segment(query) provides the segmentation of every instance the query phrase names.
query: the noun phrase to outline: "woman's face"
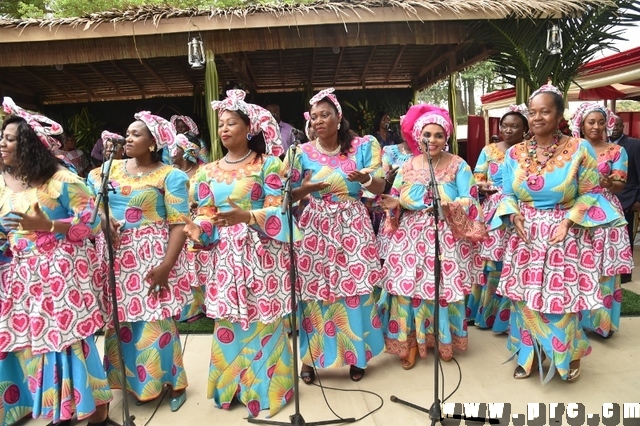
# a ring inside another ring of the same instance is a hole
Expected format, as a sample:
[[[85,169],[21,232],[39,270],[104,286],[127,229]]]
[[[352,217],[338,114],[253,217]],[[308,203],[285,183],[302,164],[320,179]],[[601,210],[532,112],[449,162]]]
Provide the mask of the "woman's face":
[[[175,123],[175,128],[177,133],[179,134],[183,134],[189,131],[189,129],[185,122],[182,120],[177,119]]]
[[[595,111],[588,114],[583,120],[581,126],[581,130],[584,136],[588,141],[596,143],[599,142],[604,141],[604,132],[606,124],[606,120],[602,113]]]
[[[529,127],[531,132],[536,136],[547,136],[553,134],[558,128],[558,126],[562,118],[562,111],[558,111],[553,100],[552,94],[542,93],[532,98],[529,104],[529,108],[528,112],[529,116]]]
[[[431,156],[437,156],[444,150],[446,143],[446,139],[444,130],[439,124],[429,124],[422,128],[420,145],[423,153],[428,149]]]
[[[176,149],[174,155],[172,156],[172,160],[174,164],[182,165],[184,161],[184,150],[180,147],[176,147]]]
[[[500,132],[504,141],[510,145],[521,142],[523,140],[524,130],[524,125],[521,118],[513,114],[509,114],[502,120],[502,124],[500,126]]]
[[[139,158],[150,154],[152,147],[155,147],[156,143],[146,125],[141,121],[134,121],[128,128],[126,134],[126,143],[124,147],[124,151],[127,156],[133,158]]]
[[[337,127],[340,122],[336,113],[335,106],[328,101],[320,101],[311,107],[310,114],[311,126],[317,137],[321,139],[328,139],[336,135],[338,131]]]
[[[383,129],[387,129],[389,126],[390,122],[390,118],[389,116],[385,114],[382,118],[380,124],[380,128]]]
[[[248,144],[247,135],[251,128],[245,123],[237,112],[233,111],[224,111],[220,116],[218,122],[218,134],[224,146],[229,150],[242,150],[246,151],[248,148]]]
[[[18,123],[11,123],[6,126],[2,134],[2,139],[0,142],[0,154],[2,158],[3,163],[7,166],[13,166],[16,162],[16,153],[18,133]]]

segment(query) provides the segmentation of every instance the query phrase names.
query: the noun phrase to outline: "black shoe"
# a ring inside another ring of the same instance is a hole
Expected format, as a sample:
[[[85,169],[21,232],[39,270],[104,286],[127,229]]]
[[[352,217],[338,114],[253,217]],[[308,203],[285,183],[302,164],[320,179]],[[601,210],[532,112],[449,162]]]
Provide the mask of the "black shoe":
[[[623,284],[628,283],[632,281],[632,277],[631,274],[621,274],[621,284]]]

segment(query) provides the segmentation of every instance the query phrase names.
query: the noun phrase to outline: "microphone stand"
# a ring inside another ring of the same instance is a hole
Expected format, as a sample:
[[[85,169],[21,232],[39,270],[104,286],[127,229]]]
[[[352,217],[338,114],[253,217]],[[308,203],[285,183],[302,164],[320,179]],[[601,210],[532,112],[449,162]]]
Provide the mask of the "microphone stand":
[[[434,401],[429,409],[420,406],[398,398],[392,394],[390,400],[429,414],[431,421],[431,426],[433,426],[437,423],[441,424],[444,419],[442,415],[441,406],[442,402],[439,398],[439,382],[441,362],[439,351],[439,339],[440,333],[439,315],[440,307],[439,303],[441,279],[441,267],[442,257],[440,251],[439,222],[445,220],[433,164],[433,160],[429,150],[429,145],[427,142],[425,150],[428,157],[430,176],[430,180],[428,187],[432,194],[432,203],[435,233],[434,250],[435,254],[434,265],[434,279],[435,283],[434,288],[434,350],[435,354],[434,369]],[[479,417],[468,417],[461,414],[452,414],[447,418],[485,423],[496,424],[500,422],[496,419],[487,419]]]
[[[105,242],[108,253],[109,275],[108,273],[110,292],[112,303],[112,315],[119,359],[121,367],[121,380],[123,384],[122,412],[123,418],[123,426],[135,426],[135,416],[131,416],[129,411],[128,398],[126,390],[127,380],[122,344],[120,338],[120,322],[118,316],[118,307],[114,263],[114,250],[108,225],[107,232],[104,232]],[[101,168],[101,174],[102,182],[96,200],[95,208],[90,219],[90,223],[95,223],[101,203],[103,203],[104,216],[107,226],[110,222],[109,192],[116,190],[109,184],[109,176],[112,165],[118,146],[114,144],[108,160]],[[107,417],[108,422],[113,425],[120,425]]]
[[[291,318],[293,353],[293,369],[294,378],[293,383],[295,412],[290,417],[290,422],[283,422],[270,420],[251,418],[247,419],[249,423],[286,426],[310,426],[349,423],[355,422],[355,418],[339,419],[306,423],[300,411],[298,363],[297,303],[296,286],[296,268],[294,244],[293,207],[292,178],[294,170],[294,161],[296,152],[301,138],[299,133],[295,133],[295,140],[288,153],[289,168],[283,188],[283,199],[281,209],[281,214],[286,214],[288,219],[289,239],[289,246],[288,248],[290,261],[289,270],[289,274],[291,290]]]

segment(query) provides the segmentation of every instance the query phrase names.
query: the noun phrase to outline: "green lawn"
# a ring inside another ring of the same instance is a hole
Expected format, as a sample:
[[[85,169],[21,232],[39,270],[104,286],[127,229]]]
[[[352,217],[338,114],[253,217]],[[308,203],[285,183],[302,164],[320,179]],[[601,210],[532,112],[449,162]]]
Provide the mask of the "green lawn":
[[[202,319],[189,323],[179,323],[178,328],[181,334],[212,334],[213,326],[213,320],[209,318],[202,318]],[[627,290],[623,288],[623,300],[621,310],[621,316],[640,316],[640,295],[631,291]]]

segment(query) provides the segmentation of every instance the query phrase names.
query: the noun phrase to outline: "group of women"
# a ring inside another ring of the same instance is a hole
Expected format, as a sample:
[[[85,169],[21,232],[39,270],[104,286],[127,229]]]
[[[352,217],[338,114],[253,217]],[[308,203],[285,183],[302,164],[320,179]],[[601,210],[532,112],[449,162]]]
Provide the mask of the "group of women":
[[[187,379],[175,320],[204,314],[215,319],[206,394],[219,408],[228,408],[235,398],[243,403],[252,417],[267,409],[275,415],[292,397],[295,374],[288,335],[292,285],[299,299],[301,380],[313,384],[318,369],[348,367],[351,381],[363,379],[369,360],[385,351],[399,355],[402,368],[409,369],[438,342],[439,357],[446,362],[468,346],[467,321],[510,334],[508,346],[519,362],[513,376],[524,379],[547,358],[565,381],[578,378],[580,358],[591,351],[583,329],[610,334],[617,329],[619,293],[616,277],[633,267],[622,214],[613,194],[625,183],[625,151],[605,143],[602,135],[610,120],[609,112],[596,105],[582,106],[574,119],[576,138],[556,134],[565,103],[557,89],[546,85],[532,95],[526,108],[511,109],[500,121],[504,142],[485,147],[474,173],[463,159],[447,151],[453,125],[446,110],[430,105],[413,105],[401,119],[402,143],[381,148],[374,137],[353,134],[332,88],[321,91],[310,100],[307,132],[313,139],[283,154],[278,124],[266,109],[245,101],[245,92],[233,89],[211,107],[219,113],[218,135],[227,152],[222,159],[205,164],[199,157],[200,144],[188,124],[178,133],[176,124],[142,110],[127,129],[124,157],[110,163],[109,221],[102,215],[91,221],[103,169],[91,171],[86,182],[61,166],[52,152],[62,127],[45,117],[25,111],[6,98],[0,150],[4,166],[0,186],[0,231],[4,241],[0,266],[0,387],[3,391],[2,420],[9,424],[29,413],[66,425],[73,416],[106,425],[111,389],[126,389],[141,404],[158,398],[167,386],[171,411],[177,411],[186,400]],[[112,312],[106,280],[107,232],[115,250],[117,313]],[[291,229],[281,211],[283,179],[291,171],[293,201],[301,206]],[[386,212],[377,236],[362,198],[366,192]],[[93,335],[106,325],[104,359],[101,364]],[[290,283],[288,241],[294,241],[297,282]],[[435,301],[435,263],[440,262],[439,300]],[[117,314],[123,326],[116,336],[111,317]],[[173,167],[161,162],[164,150],[170,153]],[[123,345],[124,359],[118,357],[118,338]],[[438,336],[433,316],[439,310]]]

